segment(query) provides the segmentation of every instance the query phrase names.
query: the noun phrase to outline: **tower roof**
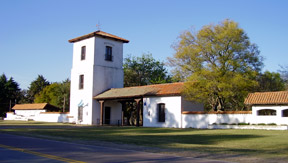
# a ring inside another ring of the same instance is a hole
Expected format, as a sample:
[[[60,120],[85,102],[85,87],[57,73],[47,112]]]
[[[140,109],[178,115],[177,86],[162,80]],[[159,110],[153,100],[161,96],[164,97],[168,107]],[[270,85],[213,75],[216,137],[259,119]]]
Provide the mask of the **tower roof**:
[[[115,35],[110,34],[99,30],[96,31],[79,37],[77,37],[73,39],[67,40],[71,43],[77,42],[82,40],[96,36],[100,36],[101,37],[113,39],[117,41],[120,41],[124,43],[128,43],[130,41],[123,38],[119,37]]]

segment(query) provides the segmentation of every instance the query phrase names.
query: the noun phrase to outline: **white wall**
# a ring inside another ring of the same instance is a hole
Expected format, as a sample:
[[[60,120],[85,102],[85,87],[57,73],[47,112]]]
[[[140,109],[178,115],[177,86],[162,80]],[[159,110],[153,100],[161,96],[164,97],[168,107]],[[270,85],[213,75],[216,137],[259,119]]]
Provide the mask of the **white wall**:
[[[251,119],[253,118],[252,115],[253,114],[182,114],[182,127],[185,128],[207,128],[209,124],[217,123],[218,124],[225,123],[229,124],[236,123],[234,124],[241,123],[250,123]]]
[[[181,128],[181,96],[173,96],[169,97],[151,97],[143,98],[143,126],[146,127],[170,127]],[[157,104],[159,104],[160,103],[165,103],[165,122],[158,122],[158,113]]]
[[[84,106],[83,111],[83,122],[80,123],[82,124],[92,124],[92,109],[93,105],[92,104],[93,84],[93,80],[94,56],[95,38],[93,37],[88,39],[87,39],[77,42],[73,44],[73,62],[71,72],[71,76],[70,109],[70,114],[73,115],[74,119],[75,122],[79,123],[78,120],[78,106],[81,102]],[[79,89],[79,77],[80,75],[84,75],[84,89]],[[86,46],[86,55],[85,60],[81,60],[81,50],[82,46]]]
[[[73,123],[73,119],[68,119],[69,113],[51,112],[45,112],[45,110],[15,110],[15,113],[11,112],[7,113],[7,118],[6,116],[5,120],[26,120],[24,121],[30,120],[46,122],[56,122],[61,123],[68,122]]]
[[[40,113],[37,117],[36,116],[34,120],[36,121],[51,122],[65,123],[69,122],[69,118],[67,116],[70,114],[68,113],[58,113],[50,112],[52,113],[47,112],[45,113]]]
[[[282,110],[284,110],[288,109],[288,106],[253,106],[252,108],[252,112],[253,118],[251,122],[251,123],[256,124],[262,123],[266,124],[273,123],[280,125],[284,124],[287,125],[288,125],[288,117],[282,117]],[[276,116],[260,115],[257,114],[258,111],[265,109],[271,109],[276,110]]]
[[[118,125],[118,120],[121,126],[122,114],[122,107],[121,103],[120,103],[116,101],[108,101],[104,103],[104,109],[103,107],[104,116],[102,116],[105,117],[105,107],[109,107],[111,108],[110,119],[110,124],[113,125]],[[105,118],[103,120],[104,122]]]

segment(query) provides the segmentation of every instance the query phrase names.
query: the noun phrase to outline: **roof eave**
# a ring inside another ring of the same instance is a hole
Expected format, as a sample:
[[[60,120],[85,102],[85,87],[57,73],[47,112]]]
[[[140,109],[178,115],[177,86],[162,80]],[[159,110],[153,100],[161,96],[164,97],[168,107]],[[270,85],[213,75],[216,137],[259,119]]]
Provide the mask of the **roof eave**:
[[[91,32],[93,33],[88,34],[78,37],[77,37],[73,39],[68,40],[69,43],[73,43],[89,38],[97,36],[105,38],[108,38],[113,40],[118,41],[125,43],[129,43],[129,40],[123,39],[122,38],[120,39],[107,36],[104,36],[97,33],[97,31],[95,32]]]
[[[151,97],[156,97],[171,96],[181,96],[181,94],[179,93],[174,93],[172,94],[152,94],[148,95],[150,94],[142,95],[132,96],[128,96],[112,97],[94,97],[92,98],[99,101],[100,100],[112,100],[127,99],[134,99],[138,98]]]
[[[288,103],[243,103],[246,105],[251,105],[249,106],[255,105],[259,106],[262,105],[288,105]]]

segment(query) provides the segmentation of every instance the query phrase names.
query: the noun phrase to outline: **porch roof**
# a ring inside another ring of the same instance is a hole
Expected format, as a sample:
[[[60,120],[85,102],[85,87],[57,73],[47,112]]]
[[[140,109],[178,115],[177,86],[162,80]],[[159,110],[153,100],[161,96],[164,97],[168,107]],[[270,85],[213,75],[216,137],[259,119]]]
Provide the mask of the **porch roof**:
[[[279,105],[288,104],[288,91],[278,91],[276,92],[257,92],[248,94],[248,95],[244,102],[247,105]]]
[[[142,86],[131,87],[119,88],[113,88],[102,93],[93,98],[97,100],[120,99],[139,98],[147,96],[164,96],[181,95],[181,93],[182,89],[184,85],[183,81],[178,83],[161,84]]]

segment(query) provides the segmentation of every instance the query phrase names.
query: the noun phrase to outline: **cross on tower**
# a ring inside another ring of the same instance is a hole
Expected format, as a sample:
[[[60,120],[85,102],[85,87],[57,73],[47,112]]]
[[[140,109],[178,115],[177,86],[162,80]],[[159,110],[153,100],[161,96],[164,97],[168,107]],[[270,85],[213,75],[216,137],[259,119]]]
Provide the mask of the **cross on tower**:
[[[96,24],[97,29],[100,30],[101,23],[100,25],[99,21],[98,24]]]

